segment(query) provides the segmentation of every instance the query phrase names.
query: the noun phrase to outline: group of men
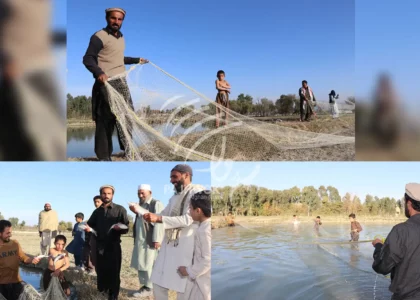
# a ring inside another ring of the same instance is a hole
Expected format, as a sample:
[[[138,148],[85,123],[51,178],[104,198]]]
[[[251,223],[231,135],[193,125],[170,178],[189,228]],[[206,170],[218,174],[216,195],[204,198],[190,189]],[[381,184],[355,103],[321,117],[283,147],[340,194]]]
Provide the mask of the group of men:
[[[133,229],[134,245],[131,261],[131,267],[137,270],[141,289],[132,295],[136,297],[145,297],[153,295],[157,300],[169,298],[168,290],[177,291],[177,299],[210,299],[210,248],[211,238],[207,242],[209,247],[203,266],[197,267],[199,262],[194,259],[194,265],[199,269],[198,276],[193,276],[194,272],[186,267],[192,265],[195,246],[195,235],[200,226],[192,217],[190,211],[192,199],[198,194],[205,191],[203,186],[192,183],[192,168],[184,164],[178,164],[171,170],[170,179],[175,191],[166,207],[158,200],[153,197],[151,188],[149,184],[141,184],[138,189],[139,204],[130,203],[129,208],[136,216]],[[113,202],[115,188],[111,185],[105,185],[100,188],[102,205],[94,211],[87,222],[87,226],[85,230],[95,237],[96,249],[94,250],[91,243],[90,252],[96,252],[96,261],[97,285],[98,291],[108,294],[109,299],[118,299],[120,288],[120,275],[122,258],[121,235],[127,233],[129,223],[126,208]],[[200,293],[193,292],[196,284],[200,285]]]

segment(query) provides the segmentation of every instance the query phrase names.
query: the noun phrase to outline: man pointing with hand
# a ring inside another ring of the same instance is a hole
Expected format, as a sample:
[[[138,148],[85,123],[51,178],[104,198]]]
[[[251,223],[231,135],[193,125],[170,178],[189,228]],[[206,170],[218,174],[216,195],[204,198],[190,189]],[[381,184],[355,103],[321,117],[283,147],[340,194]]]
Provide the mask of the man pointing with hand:
[[[110,77],[118,76],[117,78],[108,82],[124,99],[129,107],[134,111],[133,104],[125,75],[125,65],[134,64],[141,64],[148,63],[148,60],[141,58],[124,57],[125,43],[124,35],[120,31],[126,14],[125,10],[118,8],[110,8],[105,10],[106,16],[107,26],[91,36],[88,48],[83,58],[83,63],[88,70],[92,73],[95,80],[92,92],[92,117],[96,124],[95,141],[95,152],[99,160],[106,161],[111,161],[111,156],[113,151],[112,142],[112,136],[116,122],[116,117],[112,112],[109,103],[109,96],[105,84]],[[125,137],[117,125],[117,127],[120,149],[125,151],[126,157],[130,149],[126,149]],[[117,116],[121,118],[125,116]]]

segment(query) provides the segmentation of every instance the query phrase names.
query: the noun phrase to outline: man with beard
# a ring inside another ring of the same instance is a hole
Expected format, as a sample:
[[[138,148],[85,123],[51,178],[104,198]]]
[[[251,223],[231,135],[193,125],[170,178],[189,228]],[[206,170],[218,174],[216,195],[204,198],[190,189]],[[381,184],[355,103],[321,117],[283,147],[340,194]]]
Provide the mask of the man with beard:
[[[37,258],[32,258],[27,256],[23,251],[19,243],[15,240],[11,240],[12,232],[12,224],[6,220],[0,220],[0,292],[0,296],[2,295],[8,300],[17,300],[22,292],[23,290],[22,280],[19,274],[19,263],[22,262],[26,264],[37,264],[40,260]]]
[[[134,297],[145,297],[153,295],[151,277],[153,266],[158,254],[158,250],[163,239],[164,229],[162,224],[155,224],[144,222],[142,216],[139,212],[139,206],[152,213],[160,214],[164,207],[160,201],[153,198],[151,188],[149,184],[141,184],[138,189],[138,196],[141,203],[134,205],[130,205],[130,210],[136,214],[136,217],[133,229],[134,246],[131,263],[131,267],[138,271],[139,280],[141,287],[139,291],[133,294]]]
[[[90,232],[86,232],[84,250],[84,259],[85,272],[86,270],[89,275],[95,275],[96,257],[96,236]],[[101,196],[98,195],[93,198],[95,209],[99,208],[102,204],[102,201]]]
[[[191,167],[185,164],[179,164],[172,169],[170,175],[170,181],[174,185],[175,193],[170,199],[168,204],[160,214],[148,213],[142,215],[145,221],[151,223],[163,223],[165,234],[160,251],[153,268],[151,280],[153,283],[154,296],[156,300],[168,299],[168,290],[177,291],[177,299],[184,299],[184,295],[188,278],[180,276],[177,272],[178,266],[183,266],[190,265],[193,259],[194,241],[194,235],[198,227],[198,223],[193,221],[189,210],[191,197],[195,194],[205,190],[203,186],[192,184],[192,177],[193,173]]]
[[[40,212],[39,217],[39,223],[38,225],[39,235],[41,238],[41,244],[40,242],[41,250],[41,254],[48,255],[51,244],[54,239],[58,233],[58,216],[56,211],[52,210],[50,202],[44,205],[44,210]]]
[[[310,121],[312,115],[314,115],[314,107],[316,104],[316,99],[311,87],[308,86],[308,82],[305,80],[302,81],[302,86],[299,90],[300,104],[300,120],[301,122],[306,121]],[[306,102],[306,111],[305,113],[304,105]]]
[[[122,256],[121,247],[121,235],[128,233],[128,219],[126,209],[118,204],[113,203],[113,199],[115,188],[110,185],[104,185],[99,190],[103,204],[93,212],[87,223],[86,231],[90,232],[92,227],[97,233],[97,247],[96,251],[97,263],[96,267],[97,277],[97,287],[99,292],[108,293],[109,299],[118,299],[120,284],[120,276]],[[123,229],[118,226],[111,227],[116,224],[122,224],[127,226],[127,229]]]
[[[129,107],[134,111],[134,108],[126,78],[124,75],[125,69],[125,65],[130,64],[147,63],[148,60],[141,58],[124,57],[125,40],[123,35],[120,30],[126,14],[124,10],[120,8],[110,8],[105,10],[106,14],[107,27],[97,32],[92,36],[86,53],[83,58],[83,63],[88,70],[92,73],[95,80],[92,92],[92,117],[96,124],[95,141],[95,152],[99,160],[106,161],[111,161],[111,157],[113,150],[112,141],[112,137],[115,125],[117,125],[117,130],[120,147],[121,150],[125,151],[125,156],[129,155],[130,149],[126,149],[126,139],[132,137],[124,137],[121,128],[115,117],[124,118],[124,116],[115,116],[111,110],[108,98],[109,96],[105,84],[109,78],[118,75],[123,75],[109,82],[109,83],[124,99]],[[127,124],[129,133],[131,134],[131,125]]]
[[[389,289],[393,294],[392,299],[405,300],[409,300],[420,299],[420,183],[410,183],[406,185],[405,194],[405,214],[408,219],[406,222],[394,226],[386,239],[384,243],[379,239],[375,239],[372,243],[375,248],[373,256],[374,260],[372,267],[377,273],[385,275],[391,273],[391,284]]]

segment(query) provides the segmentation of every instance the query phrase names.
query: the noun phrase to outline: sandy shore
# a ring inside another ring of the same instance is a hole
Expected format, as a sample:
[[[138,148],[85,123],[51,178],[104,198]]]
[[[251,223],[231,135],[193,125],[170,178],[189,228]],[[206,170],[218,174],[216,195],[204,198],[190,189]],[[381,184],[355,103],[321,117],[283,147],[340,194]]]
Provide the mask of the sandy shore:
[[[130,267],[131,259],[133,248],[133,238],[127,235],[122,237],[122,253],[121,284],[121,291],[119,299],[123,300],[134,299],[131,294],[139,290],[140,286],[137,271],[131,268]],[[103,298],[96,290],[96,276],[91,276],[74,270],[74,256],[70,255],[71,268],[66,272],[65,276],[76,288],[78,295],[78,299],[89,300],[103,299],[107,300],[107,298]],[[40,239],[36,232],[13,232],[12,238],[18,241],[21,245],[24,252],[30,255],[39,255],[40,251]],[[47,267],[46,260],[45,258],[44,261],[41,261],[38,266],[30,266],[33,267]],[[71,234],[66,233],[67,241],[67,245],[72,239]],[[170,299],[176,299],[176,293],[171,291],[170,292]],[[155,299],[152,297],[142,299]]]

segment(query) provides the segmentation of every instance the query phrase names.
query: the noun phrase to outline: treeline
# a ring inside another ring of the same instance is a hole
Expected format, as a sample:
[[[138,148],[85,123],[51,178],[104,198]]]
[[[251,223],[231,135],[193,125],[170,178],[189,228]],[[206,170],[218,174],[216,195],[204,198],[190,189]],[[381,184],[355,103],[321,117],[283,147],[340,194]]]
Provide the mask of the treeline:
[[[404,210],[402,200],[387,197],[383,198],[367,195],[363,204],[360,198],[356,196],[352,197],[349,192],[341,196],[338,190],[332,186],[320,186],[318,189],[313,186],[308,186],[301,189],[295,187],[285,190],[273,190],[253,185],[246,186],[241,185],[236,187],[212,188],[212,203],[214,215],[225,215],[229,212],[239,215],[248,216],[277,216],[287,214],[304,214],[309,216],[314,214],[333,215],[347,215],[351,213],[366,215],[376,215],[387,216],[395,215],[397,207],[402,214]]]
[[[299,99],[295,94],[282,95],[276,100],[269,100],[268,98],[264,98],[255,100],[250,95],[241,94],[235,99],[230,99],[230,109],[243,115],[261,116],[261,117],[277,115],[290,115],[299,113]],[[92,110],[91,97],[81,96],[73,97],[71,94],[67,94],[67,118],[91,118]],[[156,110],[152,110],[150,105],[136,111],[136,113],[145,117],[151,116],[171,114],[176,109]],[[181,117],[185,115],[195,107],[191,106],[183,108],[177,115]],[[216,112],[214,104],[209,106],[201,106],[207,109],[206,113],[211,114],[215,114]],[[355,97],[349,97],[345,102],[355,104]]]

